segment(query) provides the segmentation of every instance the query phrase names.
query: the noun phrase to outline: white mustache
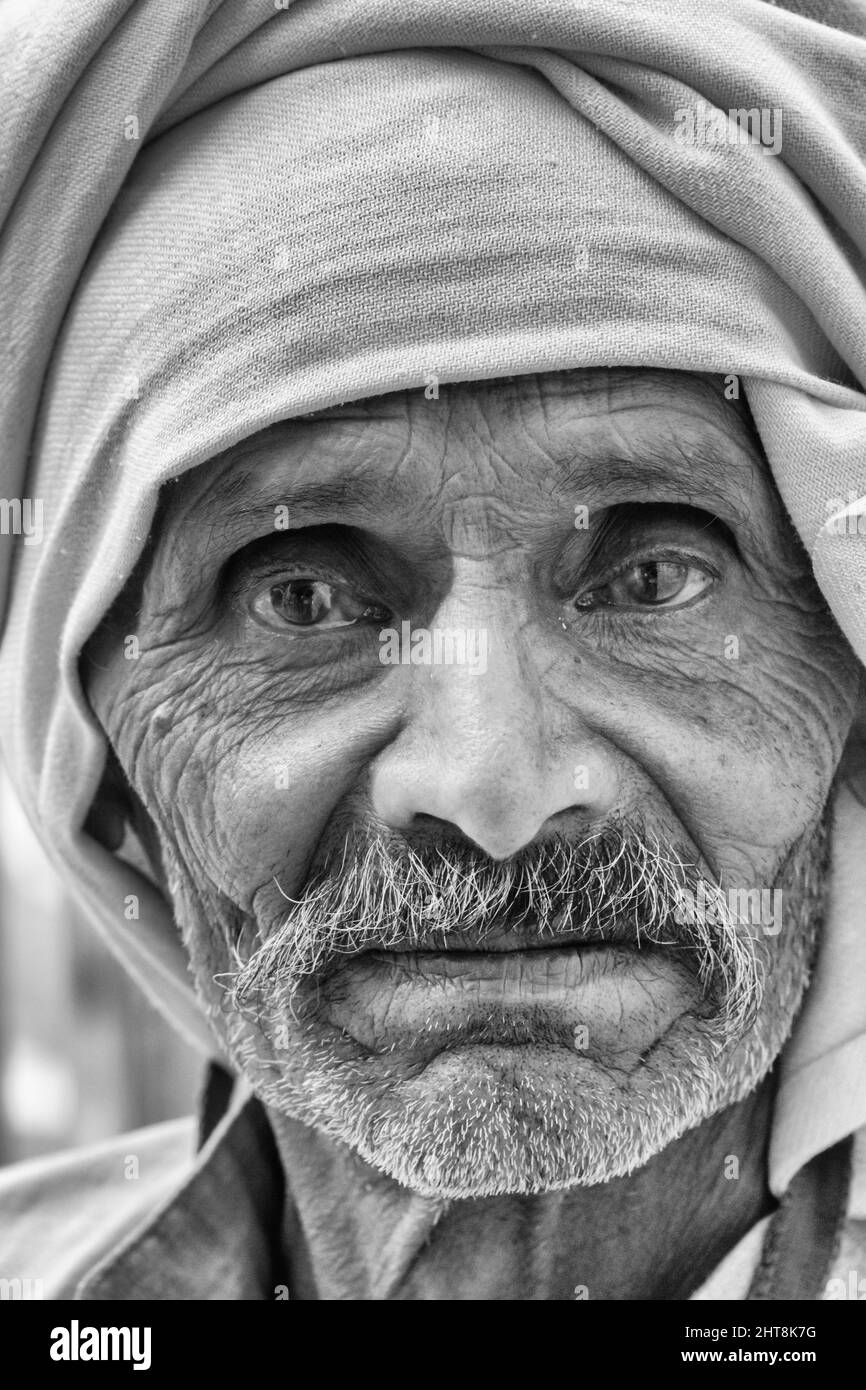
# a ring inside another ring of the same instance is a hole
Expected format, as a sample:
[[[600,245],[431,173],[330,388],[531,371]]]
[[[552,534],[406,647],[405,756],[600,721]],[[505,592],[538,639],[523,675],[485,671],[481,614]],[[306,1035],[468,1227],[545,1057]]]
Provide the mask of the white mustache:
[[[290,899],[286,918],[246,960],[237,952],[237,971],[224,979],[228,1006],[242,1012],[291,1007],[305,983],[321,980],[340,960],[371,950],[442,949],[483,949],[485,941],[504,932],[565,943],[612,941],[676,948],[687,951],[705,994],[719,1002],[713,1026],[726,1039],[743,1034],[761,1003],[762,971],[752,942],[738,931],[735,917],[721,910],[712,921],[682,922],[682,892],[705,882],[685,857],[644,830],[616,823],[575,842],[556,836],[507,861],[493,861],[463,845],[420,850],[404,843],[399,850],[383,839],[346,839],[341,859],[329,861],[310,877],[299,899]]]

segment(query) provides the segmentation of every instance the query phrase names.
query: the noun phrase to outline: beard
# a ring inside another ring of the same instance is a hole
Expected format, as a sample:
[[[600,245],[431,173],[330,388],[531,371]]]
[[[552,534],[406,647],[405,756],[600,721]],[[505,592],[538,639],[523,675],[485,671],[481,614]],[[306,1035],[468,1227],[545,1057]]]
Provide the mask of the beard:
[[[325,1134],[401,1184],[421,1194],[449,1198],[538,1193],[607,1181],[633,1172],[680,1135],[748,1095],[766,1075],[784,1045],[807,987],[822,917],[828,839],[826,815],[779,864],[772,887],[783,907],[772,923],[739,920],[731,895],[699,873],[687,852],[622,819],[576,842],[557,835],[504,862],[491,860],[464,842],[417,848],[398,838],[352,830],[311,870],[300,896],[241,920],[209,903],[172,855],[173,891],[202,997],[230,1054],[264,1104]],[[436,1014],[373,1045],[355,1036],[340,1013],[347,969],[386,953],[478,948],[505,931],[552,947],[606,944],[637,955],[643,987],[651,1000],[663,964],[691,995],[657,1038],[633,1054],[575,1039],[574,1014],[539,1001],[517,1011],[481,999],[455,1022]],[[228,968],[214,972],[213,948],[201,951],[206,922],[212,939],[214,911],[221,922]],[[706,906],[699,914],[682,908],[697,900]]]

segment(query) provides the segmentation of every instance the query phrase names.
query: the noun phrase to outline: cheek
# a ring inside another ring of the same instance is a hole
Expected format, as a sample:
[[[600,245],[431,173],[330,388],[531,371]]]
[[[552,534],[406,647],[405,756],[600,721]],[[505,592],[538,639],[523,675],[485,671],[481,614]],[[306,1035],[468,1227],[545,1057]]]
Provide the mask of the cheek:
[[[670,777],[670,785],[692,824],[699,827],[701,845],[716,870],[731,872],[743,865],[769,884],[780,860],[816,823],[825,804],[841,749],[841,738],[820,721],[796,689],[786,688],[785,681],[744,680],[728,677],[700,702],[684,702],[681,726],[684,732],[681,768]]]
[[[631,764],[622,781],[629,786],[629,803],[651,823],[659,794],[715,870],[733,872],[740,868],[769,882],[783,855],[814,825],[824,807],[854,713],[859,683],[857,663],[834,629],[805,623],[795,632],[778,625],[769,636],[766,623],[753,616],[739,624],[738,642],[729,642],[725,624],[679,629],[654,626],[651,637],[612,631],[591,655],[580,655],[579,682],[560,664],[555,695]]]
[[[189,661],[141,681],[137,697],[128,702],[126,726],[115,746],[126,750],[125,766],[149,811],[193,878],[213,887],[243,911],[273,918],[285,908],[285,897],[299,892],[312,855],[337,807],[344,805],[375,752],[392,737],[401,717],[401,706],[381,685],[361,684],[349,698],[325,694],[319,699],[294,699],[277,677],[257,678],[254,669],[212,664],[202,675],[202,663]],[[147,730],[136,745],[129,731],[136,727]]]
[[[855,664],[834,632],[791,633],[779,628],[733,657],[716,663],[717,674],[700,701],[692,700],[690,712],[695,778],[694,802],[721,854],[727,839],[752,864],[774,865],[817,822],[828,797],[854,712],[859,682]]]

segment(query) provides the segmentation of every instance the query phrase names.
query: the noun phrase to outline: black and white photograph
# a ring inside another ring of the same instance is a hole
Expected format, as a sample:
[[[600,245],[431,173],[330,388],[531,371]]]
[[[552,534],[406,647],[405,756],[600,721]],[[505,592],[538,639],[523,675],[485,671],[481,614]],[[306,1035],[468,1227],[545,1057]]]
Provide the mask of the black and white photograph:
[[[44,1306],[23,1363],[56,1377],[110,1361],[163,1378],[179,1303],[269,1302],[268,1337],[306,1331],[301,1302],[570,1302],[580,1337],[611,1336],[659,1372],[695,1361],[830,1366],[829,1316],[842,1336],[852,1317],[798,1305],[866,1301],[866,0],[0,0],[0,1302]],[[638,1333],[656,1314],[592,1308],[620,1302],[667,1304],[653,1351]],[[202,1310],[215,1367],[228,1326]]]

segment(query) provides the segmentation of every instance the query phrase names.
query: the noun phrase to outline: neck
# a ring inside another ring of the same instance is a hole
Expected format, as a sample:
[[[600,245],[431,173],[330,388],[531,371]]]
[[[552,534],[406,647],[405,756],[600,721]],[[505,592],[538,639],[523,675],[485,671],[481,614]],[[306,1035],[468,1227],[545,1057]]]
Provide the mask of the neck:
[[[414,1196],[324,1136],[270,1112],[287,1182],[288,1195],[283,1234],[294,1295],[303,1298],[383,1298],[417,1300],[675,1300],[688,1298],[732,1247],[773,1205],[765,1175],[774,1082],[769,1077],[752,1095],[684,1135],[632,1175],[595,1186],[533,1196],[507,1196],[446,1202]]]
[[[772,1097],[766,1084],[744,1102],[721,1113],[673,1143],[632,1175],[595,1186],[530,1197],[507,1197],[454,1203],[436,1228],[423,1265],[416,1266],[409,1278],[419,1293],[424,1284],[451,1288],[451,1298],[655,1300],[688,1298],[732,1246],[773,1206],[766,1184],[766,1146]]]

